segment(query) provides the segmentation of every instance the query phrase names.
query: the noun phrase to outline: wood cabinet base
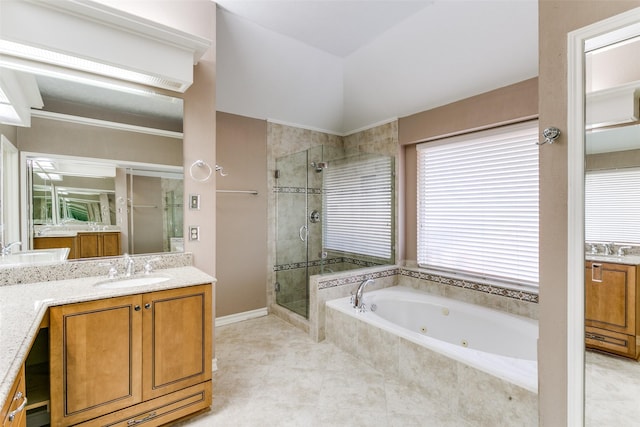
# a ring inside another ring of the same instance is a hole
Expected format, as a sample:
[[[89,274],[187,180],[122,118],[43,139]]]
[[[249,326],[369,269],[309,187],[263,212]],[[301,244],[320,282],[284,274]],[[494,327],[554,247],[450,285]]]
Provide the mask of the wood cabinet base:
[[[586,347],[617,354],[621,356],[638,359],[640,347],[637,344],[636,336],[623,334],[603,329],[586,326],[585,331],[585,341]]]
[[[146,427],[159,426],[209,408],[212,401],[212,385],[211,380],[185,389],[127,408],[109,414],[77,425],[84,427],[112,426],[116,427],[128,427],[134,425],[142,425]]]

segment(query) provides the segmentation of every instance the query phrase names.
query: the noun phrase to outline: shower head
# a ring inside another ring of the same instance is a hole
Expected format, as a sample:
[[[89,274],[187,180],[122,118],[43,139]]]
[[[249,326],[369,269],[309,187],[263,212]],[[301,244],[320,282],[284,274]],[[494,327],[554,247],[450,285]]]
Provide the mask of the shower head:
[[[328,163],[326,162],[312,162],[311,165],[311,167],[315,168],[316,173],[317,172],[321,172],[328,167]]]

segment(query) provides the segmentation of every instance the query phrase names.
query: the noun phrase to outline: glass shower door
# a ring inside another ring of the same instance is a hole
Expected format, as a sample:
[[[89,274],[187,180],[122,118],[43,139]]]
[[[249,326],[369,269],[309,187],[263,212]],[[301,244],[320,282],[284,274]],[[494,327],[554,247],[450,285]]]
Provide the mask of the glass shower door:
[[[306,318],[308,318],[308,241],[309,231],[307,221],[307,183],[308,155],[307,150],[277,159],[276,164],[276,267],[276,303]]]

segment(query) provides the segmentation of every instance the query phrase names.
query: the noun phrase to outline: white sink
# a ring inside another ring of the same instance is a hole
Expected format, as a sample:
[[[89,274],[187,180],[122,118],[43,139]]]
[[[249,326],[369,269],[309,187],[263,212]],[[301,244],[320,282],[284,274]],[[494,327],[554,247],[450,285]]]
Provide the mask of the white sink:
[[[69,253],[69,248],[55,248],[53,249],[40,249],[18,252],[13,253],[5,256],[0,257],[0,266],[13,266],[33,264],[39,264],[56,262],[60,262],[66,260]]]
[[[168,276],[156,275],[150,276],[139,276],[126,278],[113,279],[105,281],[99,282],[94,286],[105,289],[117,289],[141,286],[145,286],[150,285],[161,283],[167,281],[172,278]]]

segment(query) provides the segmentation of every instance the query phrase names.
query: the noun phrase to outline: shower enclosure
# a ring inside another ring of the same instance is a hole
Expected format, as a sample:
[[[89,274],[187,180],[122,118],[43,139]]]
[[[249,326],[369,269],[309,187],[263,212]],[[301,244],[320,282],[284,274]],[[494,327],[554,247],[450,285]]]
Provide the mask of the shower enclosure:
[[[394,263],[394,163],[392,157],[366,154],[345,155],[343,149],[330,146],[317,146],[276,159],[275,181],[276,205],[276,234],[275,281],[276,303],[306,318],[309,313],[309,276],[340,271],[375,265]]]

